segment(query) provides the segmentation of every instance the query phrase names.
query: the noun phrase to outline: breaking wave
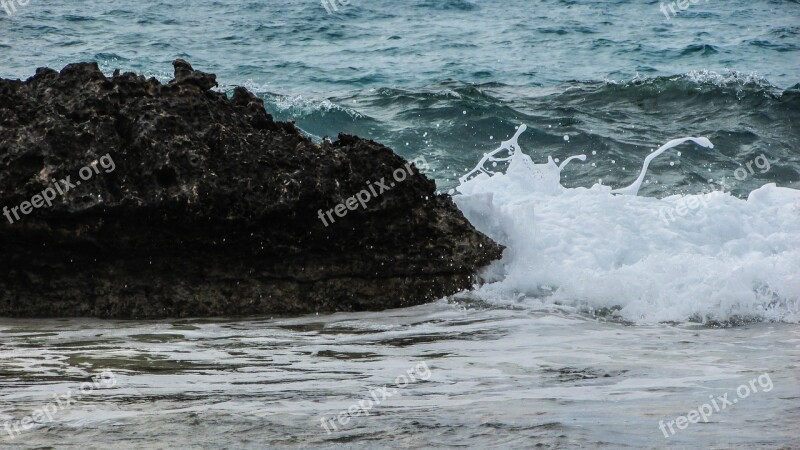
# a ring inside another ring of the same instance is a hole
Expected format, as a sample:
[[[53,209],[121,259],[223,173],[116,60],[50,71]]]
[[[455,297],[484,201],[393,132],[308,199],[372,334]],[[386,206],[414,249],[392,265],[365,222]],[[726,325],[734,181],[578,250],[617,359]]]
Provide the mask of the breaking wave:
[[[733,324],[751,321],[800,322],[800,191],[766,183],[743,199],[722,190],[692,195],[673,195],[662,198],[637,196],[649,162],[661,151],[701,152],[712,145],[705,137],[672,141],[649,156],[638,180],[628,187],[614,188],[599,181],[591,186],[567,188],[560,184],[560,175],[566,161],[559,166],[553,158],[539,165],[521,150],[518,139],[525,125],[493,152],[485,155],[479,166],[462,178],[453,199],[476,228],[507,247],[502,260],[483,271],[485,284],[472,293],[484,301],[504,304],[559,305],[635,323],[680,322],[699,322],[707,324]]]

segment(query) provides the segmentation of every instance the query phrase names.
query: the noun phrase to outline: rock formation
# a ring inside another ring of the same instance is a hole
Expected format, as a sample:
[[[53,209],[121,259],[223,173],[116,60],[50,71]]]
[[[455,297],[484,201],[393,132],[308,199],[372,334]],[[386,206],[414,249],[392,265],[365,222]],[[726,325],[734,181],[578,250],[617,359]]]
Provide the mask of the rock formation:
[[[428,302],[470,287],[477,269],[500,257],[502,248],[474,229],[447,196],[436,195],[434,183],[412,166],[406,179],[326,225],[319,217],[380,179],[393,180],[393,173],[408,163],[384,145],[342,134],[336,142],[315,143],[290,123],[276,122],[265,110],[261,100],[243,88],[235,88],[231,97],[213,90],[216,76],[197,71],[184,61],[176,60],[174,80],[166,84],[131,73],[104,75],[94,63],[70,64],[59,72],[42,67],[27,81],[0,79],[0,208],[4,208],[0,233],[0,317],[86,316],[133,319],[198,316],[278,315],[393,308]]]

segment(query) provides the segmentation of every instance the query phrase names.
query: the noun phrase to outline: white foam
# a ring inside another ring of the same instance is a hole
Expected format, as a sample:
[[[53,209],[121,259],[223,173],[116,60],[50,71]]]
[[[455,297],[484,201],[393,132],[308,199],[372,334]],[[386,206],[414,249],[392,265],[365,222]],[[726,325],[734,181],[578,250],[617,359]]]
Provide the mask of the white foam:
[[[755,319],[791,322],[800,322],[800,214],[800,191],[768,184],[752,192],[745,201],[723,192],[695,195],[676,195],[661,199],[636,196],[648,163],[659,154],[688,140],[709,148],[711,144],[706,138],[687,138],[671,141],[647,157],[641,176],[628,188],[616,189],[597,184],[589,188],[565,188],[559,184],[561,168],[550,158],[546,164],[536,164],[520,150],[517,139],[524,130],[524,124],[514,137],[484,157],[478,167],[462,179],[454,200],[476,228],[508,247],[502,259],[484,272],[486,283],[475,292],[487,301],[506,302],[553,303],[592,309],[620,307],[620,317],[640,324],[664,321]],[[497,160],[509,162],[505,174],[484,169],[483,164]],[[507,152],[508,158],[495,156]]]

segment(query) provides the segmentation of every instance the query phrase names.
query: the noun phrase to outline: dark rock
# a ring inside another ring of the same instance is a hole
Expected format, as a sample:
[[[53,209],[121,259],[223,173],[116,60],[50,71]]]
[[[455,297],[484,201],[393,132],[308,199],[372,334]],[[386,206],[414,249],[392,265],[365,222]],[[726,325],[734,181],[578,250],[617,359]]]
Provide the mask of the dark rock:
[[[414,167],[406,180],[326,227],[318,216],[382,178],[392,181],[392,172],[408,164],[393,151],[375,142],[341,134],[336,142],[313,143],[291,123],[274,122],[259,99],[243,88],[235,88],[232,98],[209,89],[217,85],[215,76],[197,71],[184,61],[176,60],[175,79],[165,85],[130,72],[106,77],[94,63],[69,64],[60,72],[41,68],[28,81],[0,80],[0,207],[8,207],[9,217],[0,217],[0,316],[92,316],[112,318],[150,318],[223,315],[287,314],[380,309],[421,304],[471,287],[476,269],[501,256],[502,248],[475,230],[446,196],[434,195],[435,185]],[[57,196],[25,216],[19,206],[58,184],[68,176],[75,187]]]

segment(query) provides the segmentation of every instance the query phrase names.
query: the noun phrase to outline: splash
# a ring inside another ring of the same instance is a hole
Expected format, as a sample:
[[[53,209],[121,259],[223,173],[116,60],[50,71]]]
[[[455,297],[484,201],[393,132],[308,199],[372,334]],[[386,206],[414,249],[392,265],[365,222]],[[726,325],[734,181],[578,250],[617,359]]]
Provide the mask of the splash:
[[[485,154],[476,167],[458,179],[462,186],[470,180],[482,175],[490,176],[501,172],[494,168],[499,163],[508,163],[508,172],[520,176],[533,175],[535,181],[548,177],[552,179],[552,175],[558,175],[574,159],[585,161],[586,155],[577,155],[567,158],[561,165],[557,166],[554,160],[549,155],[546,168],[537,168],[529,156],[522,153],[518,142],[519,138],[527,129],[526,124],[521,124],[512,138],[501,143],[500,147],[489,153]],[[491,170],[486,165],[490,163],[494,166]]]
[[[558,167],[552,157],[548,156],[547,171],[543,168],[536,168],[530,157],[522,153],[518,142],[519,138],[527,129],[526,124],[521,124],[512,138],[501,143],[500,147],[489,153],[485,154],[476,167],[463,176],[459,178],[459,182],[463,185],[482,174],[490,176],[502,172],[486,167],[490,162],[495,168],[498,163],[509,163],[508,173],[523,177],[527,174],[534,174],[536,179],[542,179],[545,173],[552,175],[558,175],[573,160],[586,161],[586,155],[576,155],[568,158]],[[646,157],[645,161],[638,177],[632,184],[626,187],[612,190],[612,194],[631,195],[637,195],[650,164],[654,159],[666,151],[686,142],[691,141],[703,147],[714,148],[713,144],[705,137],[687,137],[671,140]],[[552,170],[553,166],[557,167],[557,171]]]
[[[629,195],[638,195],[638,192],[645,178],[647,170],[650,164],[655,158],[663,153],[667,150],[671,149],[687,141],[692,141],[701,146],[708,148],[714,148],[713,144],[705,137],[695,138],[697,137],[685,137],[687,138],[676,139],[669,141],[654,152],[647,156],[639,175],[632,185],[626,187],[610,191],[614,194]]]
[[[646,157],[640,174],[630,186],[616,189],[597,184],[589,188],[564,188],[560,183],[560,174],[570,161],[586,159],[585,155],[576,155],[558,165],[550,156],[545,164],[537,164],[523,152],[517,141],[526,128],[523,124],[509,141],[504,141],[498,149],[484,155],[477,167],[462,177],[454,201],[476,228],[508,247],[502,259],[483,273],[485,283],[473,293],[490,302],[564,307],[592,312],[609,311],[615,317],[637,323],[676,322],[733,323],[756,320],[800,322],[800,222],[795,205],[800,204],[800,191],[768,184],[750,193],[745,201],[722,191],[695,195],[675,195],[661,199],[636,195],[652,160],[670,149],[690,141],[702,147],[714,148],[707,138],[689,137],[670,141]],[[680,207],[688,203],[698,205],[693,208]],[[679,211],[668,216],[664,211]]]

